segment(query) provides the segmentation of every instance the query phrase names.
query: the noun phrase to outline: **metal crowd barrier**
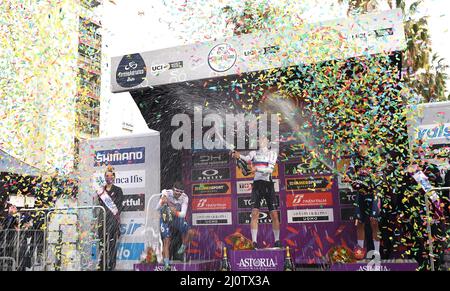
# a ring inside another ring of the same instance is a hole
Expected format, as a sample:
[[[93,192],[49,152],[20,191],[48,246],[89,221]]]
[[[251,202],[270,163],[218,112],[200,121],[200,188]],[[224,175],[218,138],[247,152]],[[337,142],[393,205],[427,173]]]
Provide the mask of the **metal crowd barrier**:
[[[0,261],[2,262],[1,267],[2,265],[1,271],[14,271],[16,268],[16,262],[14,258],[12,257],[0,257]],[[5,269],[5,265],[2,263],[5,261],[10,261],[12,262],[11,266],[11,270]]]
[[[72,225],[76,226],[76,224],[59,224],[58,226],[58,230],[50,230],[49,227],[46,228],[46,238],[44,241],[44,255],[45,253],[44,261],[47,262],[48,257],[48,245],[52,245],[61,246],[61,248],[57,254],[56,260],[57,258],[56,266],[60,267],[61,263],[62,251],[63,238],[62,240],[63,232],[61,229],[61,226],[68,226],[68,225],[72,226]],[[65,210],[56,209],[54,210],[48,211],[45,218],[45,225],[48,226],[50,220],[49,217],[52,214],[59,214],[57,213],[64,214]],[[58,239],[56,243],[49,243],[48,240],[48,234],[51,232],[57,232],[58,234]],[[66,213],[65,215],[71,216],[75,216],[77,222],[79,219],[79,217],[77,213]],[[78,241],[74,243],[71,244],[75,244],[78,245]],[[44,265],[45,269],[47,268],[47,264]],[[64,242],[65,245],[69,242]]]
[[[428,198],[428,196],[432,193],[437,191],[441,191],[450,190],[450,187],[436,187],[438,188],[433,188],[426,192],[425,195],[425,199],[426,213],[427,221],[426,225],[428,238],[429,253],[430,261],[430,265],[431,271],[435,271],[434,261],[433,242],[431,226],[432,222],[432,216],[430,213],[430,202]]]
[[[49,215],[58,213],[63,214],[73,215],[77,217],[76,221],[78,221],[78,214],[71,212],[83,209],[101,209],[102,213],[103,229],[103,242],[106,242],[106,212],[104,206],[95,205],[93,206],[65,207],[59,208],[39,208],[19,209],[19,218],[21,212],[37,212],[39,211],[46,212],[45,219],[45,231],[37,230],[43,233],[43,256],[42,261],[44,264],[44,269],[47,269],[48,250],[49,226],[50,218],[49,220]],[[11,231],[17,232],[13,243],[16,245],[15,250],[12,257],[16,271],[21,265],[20,260],[21,241],[20,240],[21,232],[28,232],[31,230],[21,230],[19,225],[19,229]],[[62,246],[62,234],[61,225],[65,225],[67,224],[62,224],[58,226],[58,241]],[[103,256],[102,264],[103,270],[106,270],[107,255]],[[73,244],[78,244],[78,240],[77,242],[73,242]],[[36,247],[32,248],[32,250],[35,251]],[[6,242],[6,234],[5,236],[5,240]],[[5,242],[5,247],[7,245]]]
[[[0,256],[4,258],[9,258],[13,259],[14,263],[14,270],[20,269],[25,269],[25,264],[24,260],[28,259],[32,261],[36,259],[35,256],[43,246],[43,240],[39,238],[44,236],[44,231],[40,230],[30,229],[24,229],[20,230],[16,229],[9,229],[0,231]],[[4,263],[2,263],[0,269],[4,269]],[[5,259],[1,261],[5,261]]]

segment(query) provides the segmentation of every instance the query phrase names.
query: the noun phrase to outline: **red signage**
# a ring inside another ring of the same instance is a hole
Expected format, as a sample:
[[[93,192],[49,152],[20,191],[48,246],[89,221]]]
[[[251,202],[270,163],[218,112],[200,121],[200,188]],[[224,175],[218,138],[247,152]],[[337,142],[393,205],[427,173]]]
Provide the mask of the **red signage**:
[[[333,198],[331,192],[314,192],[312,193],[290,194],[287,195],[287,207],[294,207],[315,206],[333,206]]]
[[[194,211],[213,210],[227,210],[231,209],[231,197],[205,197],[203,198],[194,198],[192,201],[192,208]]]

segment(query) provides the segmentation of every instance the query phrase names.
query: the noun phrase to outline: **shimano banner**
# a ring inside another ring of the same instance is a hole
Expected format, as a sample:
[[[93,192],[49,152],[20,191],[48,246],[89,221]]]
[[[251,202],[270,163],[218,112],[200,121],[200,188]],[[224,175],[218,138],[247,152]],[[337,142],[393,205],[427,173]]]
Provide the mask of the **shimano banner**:
[[[81,145],[80,156],[80,179],[81,183],[79,201],[80,206],[98,204],[95,190],[105,184],[105,170],[107,165],[113,165],[116,174],[114,184],[122,189],[124,196],[120,221],[120,241],[117,247],[117,259],[116,270],[133,270],[133,264],[138,262],[148,246],[160,253],[160,242],[157,213],[154,209],[158,200],[160,189],[160,141],[159,132],[153,131],[151,133],[140,135],[127,135],[126,137],[104,138],[91,139]],[[94,266],[99,258],[97,246],[85,246],[85,252],[91,254],[93,261],[90,265]],[[88,230],[88,226],[83,226]]]

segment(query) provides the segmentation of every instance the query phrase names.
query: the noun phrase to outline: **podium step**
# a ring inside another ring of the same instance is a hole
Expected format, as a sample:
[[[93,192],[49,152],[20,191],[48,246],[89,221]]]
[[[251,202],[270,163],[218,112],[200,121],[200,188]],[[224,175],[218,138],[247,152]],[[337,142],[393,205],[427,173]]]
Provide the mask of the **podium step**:
[[[341,264],[337,263],[330,266],[330,271],[415,271],[418,267],[418,263],[414,260],[381,260],[380,264],[375,264],[368,260],[364,260],[353,263]]]
[[[170,265],[171,265],[172,271],[214,271],[218,270],[219,266],[219,260],[194,260],[186,262],[176,261],[172,261]],[[134,271],[164,271],[164,263],[155,263],[151,264],[143,263],[133,264]]]
[[[286,249],[282,248],[267,248],[269,249],[246,250],[229,250],[229,257],[232,271],[284,271],[284,265],[286,254]],[[293,251],[294,250],[290,250],[291,258],[295,258]]]

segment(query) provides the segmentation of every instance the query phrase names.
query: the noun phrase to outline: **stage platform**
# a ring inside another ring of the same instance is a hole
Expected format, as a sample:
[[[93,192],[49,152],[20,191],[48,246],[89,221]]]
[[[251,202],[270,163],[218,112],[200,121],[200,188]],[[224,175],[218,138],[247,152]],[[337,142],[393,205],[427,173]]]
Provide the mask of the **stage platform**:
[[[286,253],[286,248],[268,248],[270,249],[246,250],[229,250],[229,257],[232,271],[284,271],[284,264]],[[294,251],[290,250],[291,257],[295,257],[293,252]]]
[[[232,251],[231,249],[228,254],[231,267],[231,271],[284,271],[284,263],[286,254],[286,250],[283,248],[273,248],[269,249],[249,250]],[[217,271],[220,266],[220,259],[215,260],[195,260],[187,262],[175,261],[171,262],[172,271]],[[143,263],[134,264],[134,271],[164,271],[164,263],[149,264]],[[292,249],[290,252],[292,257],[294,254]]]
[[[379,265],[374,264],[371,260],[364,260],[353,263],[343,264],[332,264],[330,267],[330,271],[415,271],[418,267],[418,263],[414,260],[403,260],[400,259],[396,260],[381,260]]]
[[[186,262],[179,261],[175,261],[171,262],[172,271],[214,271],[218,270],[219,266],[219,260],[195,260]],[[162,263],[146,264],[148,263],[139,263],[134,265],[134,271],[164,271],[164,264]]]

